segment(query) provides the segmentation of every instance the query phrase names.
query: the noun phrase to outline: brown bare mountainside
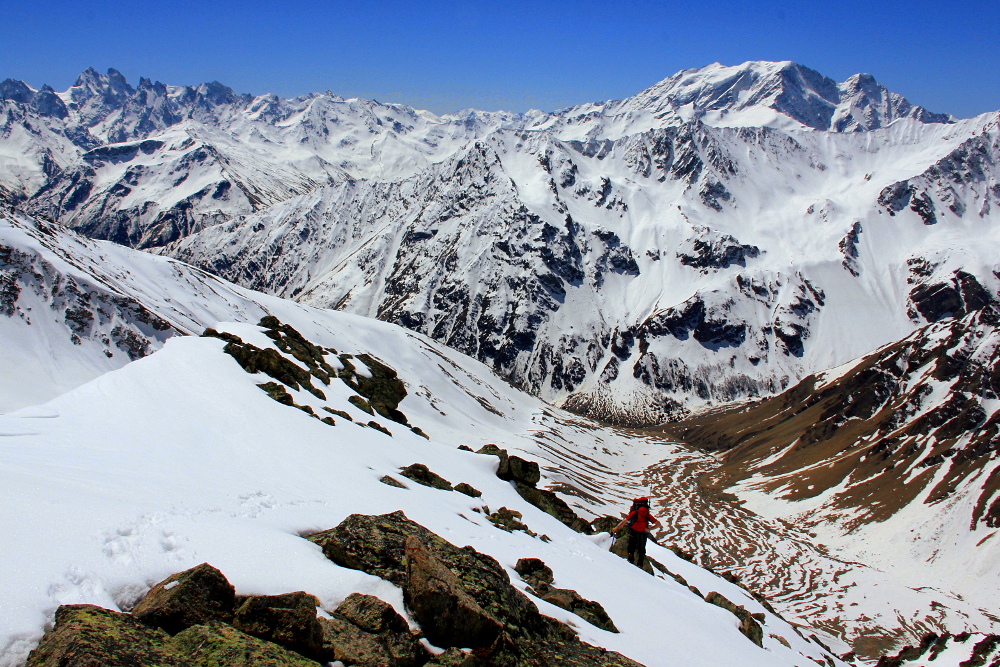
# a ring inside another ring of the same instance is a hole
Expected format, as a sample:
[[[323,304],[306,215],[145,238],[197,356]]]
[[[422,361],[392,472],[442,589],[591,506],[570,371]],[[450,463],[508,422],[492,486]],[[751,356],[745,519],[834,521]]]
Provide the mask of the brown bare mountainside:
[[[998,356],[998,313],[992,306],[959,319],[931,325],[844,368],[808,377],[780,396],[708,412],[664,428],[669,435],[709,451],[724,451],[723,464],[701,481],[706,490],[723,491],[754,476],[757,489],[792,502],[813,498],[838,487],[824,505],[825,511],[852,511],[842,526],[848,532],[864,523],[884,521],[912,502],[935,504],[965,493],[976,496],[965,519],[970,529],[1000,527],[1000,469],[990,463],[1000,454],[1000,413],[990,408],[1000,392],[1000,360]]]

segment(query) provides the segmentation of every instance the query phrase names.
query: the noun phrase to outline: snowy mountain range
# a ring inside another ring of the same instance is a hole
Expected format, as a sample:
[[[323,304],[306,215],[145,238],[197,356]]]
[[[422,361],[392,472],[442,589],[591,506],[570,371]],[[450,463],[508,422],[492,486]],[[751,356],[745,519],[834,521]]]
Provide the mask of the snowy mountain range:
[[[241,96],[217,83],[175,88],[144,80],[134,89],[113,69],[105,76],[88,69],[65,94],[8,80],[0,86],[3,100],[0,183],[27,209],[95,237],[164,252],[246,286],[322,307],[336,307],[402,324],[482,360],[518,386],[557,404],[616,423],[653,424],[693,406],[777,392],[812,371],[845,362],[935,319],[917,309],[912,293],[948,283],[961,268],[988,294],[996,294],[990,220],[998,200],[996,113],[962,122],[912,105],[863,74],[839,84],[797,64],[752,62],[736,67],[711,66],[679,73],[626,100],[527,114],[470,112],[440,117],[403,107],[321,94],[286,100],[271,95]]]
[[[286,436],[322,446],[312,424],[325,407],[363,420],[345,394],[316,402],[298,385],[259,391],[209,340],[193,341],[207,326],[273,348],[254,324],[273,314],[322,347],[372,355],[398,369],[417,405],[405,413],[431,437],[373,464],[364,453],[400,427],[344,425],[361,464],[386,474],[418,445],[451,451],[423,459],[451,479],[474,479],[456,445],[496,442],[540,461],[546,483],[587,520],[609,513],[641,488],[653,490],[660,514],[677,518],[660,536],[767,596],[782,615],[836,649],[813,652],[792,641],[789,665],[804,656],[829,662],[853,649],[863,660],[920,644],[893,665],[931,653],[950,665],[991,653],[997,644],[945,643],[968,632],[996,632],[995,595],[979,584],[996,576],[997,487],[995,322],[999,298],[1000,112],[962,120],[914,106],[861,73],[840,84],[796,63],[750,63],[685,70],[626,100],[589,104],[549,113],[464,112],[447,116],[325,93],[291,99],[237,94],[218,83],[183,88],[86,70],[66,93],[9,80],[0,84],[0,329],[7,369],[0,379],[0,412],[62,400],[5,418],[4,433],[22,492],[33,468],[63,455],[94,474],[80,484],[109,485],[100,443],[71,456],[67,433],[102,433],[106,402],[135,414],[108,441],[121,453],[135,424],[162,424],[162,447],[197,447],[199,433],[224,434],[216,445],[229,452],[246,433],[218,415],[257,412],[280,424]],[[18,598],[29,611],[3,627],[4,657],[23,658],[57,603],[82,600],[124,609],[160,577],[228,552],[177,518],[195,548],[166,564],[151,555],[155,537],[132,540],[120,531],[144,520],[116,509],[80,531],[110,535],[112,546],[72,562],[34,553],[46,565]],[[399,503],[378,484],[364,509],[331,495],[323,520],[281,499],[282,535],[330,528],[350,511],[391,512]],[[447,505],[449,520],[433,519],[437,502],[425,505],[419,521],[433,530],[458,533],[507,565],[513,553],[489,549],[491,522],[467,530],[471,508]],[[257,493],[239,487],[174,513],[176,497],[152,496],[143,516],[188,516]],[[230,558],[238,589],[274,592],[303,588],[332,603],[348,591],[322,592],[314,581],[271,583],[249,576]],[[640,429],[679,419],[669,438],[720,452],[709,458],[649,433],[603,428],[589,419]],[[585,634],[585,640],[646,662],[663,647],[646,643],[632,653],[604,635]],[[7,529],[27,538],[40,497],[30,496]],[[501,501],[530,521],[538,510],[504,487]],[[196,409],[179,388],[205,385],[213,398]],[[165,426],[161,406],[194,417],[188,426]],[[261,498],[282,497],[280,474]],[[608,595],[573,580],[576,589],[594,599]],[[244,389],[287,417],[278,417],[245,396]],[[51,494],[61,478],[56,471],[39,488]],[[692,643],[684,665],[704,659]],[[135,472],[155,489],[167,482]],[[93,502],[87,491],[65,502]]]

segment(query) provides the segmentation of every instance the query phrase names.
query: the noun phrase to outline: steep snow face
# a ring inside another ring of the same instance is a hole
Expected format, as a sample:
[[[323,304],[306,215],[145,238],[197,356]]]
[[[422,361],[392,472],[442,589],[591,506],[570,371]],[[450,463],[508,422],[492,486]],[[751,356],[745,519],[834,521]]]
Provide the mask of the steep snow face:
[[[925,322],[973,310],[997,298],[996,234],[997,132],[994,115],[953,124],[927,124],[904,118],[881,130],[862,133],[785,132],[768,128],[715,128],[696,121],[614,140],[560,141],[547,132],[497,131],[448,161],[397,183],[349,182],[324,188],[248,217],[208,229],[169,246],[165,251],[242,284],[319,306],[340,308],[403,324],[483,360],[514,383],[549,400],[620,423],[653,423],[690,406],[778,392],[813,370],[837,365],[908,333]],[[957,310],[940,300],[955,291],[969,293]]]

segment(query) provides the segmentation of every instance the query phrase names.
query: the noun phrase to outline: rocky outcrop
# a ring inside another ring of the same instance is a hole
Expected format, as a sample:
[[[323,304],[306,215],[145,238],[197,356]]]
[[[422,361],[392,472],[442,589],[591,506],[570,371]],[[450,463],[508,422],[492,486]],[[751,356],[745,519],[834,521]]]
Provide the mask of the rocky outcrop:
[[[763,631],[760,625],[754,617],[743,607],[735,604],[720,594],[714,591],[705,596],[705,601],[727,610],[734,614],[740,622],[739,629],[745,636],[760,647],[762,647],[763,635]]]
[[[245,599],[236,610],[232,624],[237,629],[247,634],[278,644],[303,655],[317,659],[322,659],[323,633],[317,618],[317,609],[320,602],[313,596],[302,591],[270,596],[251,596]]]
[[[148,627],[130,615],[112,611],[91,605],[69,605],[58,607],[55,617],[55,627],[44,635],[38,647],[29,654],[26,667],[86,667],[102,666],[185,667],[189,664],[170,646],[170,637],[162,630]]]
[[[412,535],[407,538],[405,545],[406,571],[406,584],[404,590],[404,600],[432,644],[443,647],[488,647],[496,640],[502,629],[500,623],[483,609],[464,588],[460,579],[421,544],[418,537]]]
[[[409,479],[421,485],[442,490],[451,491],[455,488],[444,478],[429,470],[427,466],[419,463],[415,463],[400,470],[400,475]]]
[[[317,663],[278,645],[246,634],[228,625],[217,623],[206,625],[193,626],[175,636],[171,642],[172,648],[186,659],[185,664],[195,667],[317,667]]]
[[[427,659],[427,653],[414,634],[410,632],[407,621],[394,610],[391,605],[373,596],[354,593],[347,597],[328,618],[318,619],[322,627],[324,653],[327,659],[338,660],[348,665],[363,667],[416,667]]]
[[[541,478],[538,464],[513,455],[493,444],[488,444],[478,450],[477,453],[493,455],[497,456],[500,460],[496,474],[499,478],[513,482],[515,489],[522,498],[576,531],[587,534],[595,532],[591,525],[579,516],[560,498],[552,491],[534,487]]]
[[[580,642],[569,627],[541,615],[529,598],[512,586],[504,568],[494,559],[469,547],[458,548],[405,517],[401,511],[379,516],[351,515],[335,528],[307,537],[323,548],[324,554],[339,565],[361,570],[388,580],[403,588],[406,601],[428,639],[441,647],[472,647],[475,659],[453,651],[432,661],[430,665],[507,665],[519,667],[550,665],[585,665],[634,666],[638,664],[617,654]]]
[[[430,553],[461,580],[463,587],[473,600],[513,635],[526,637],[546,635],[549,626],[530,601],[512,586],[504,568],[493,558],[470,549],[460,549],[407,518],[400,510],[390,514],[375,516],[352,514],[336,527],[306,538],[321,546],[325,555],[339,565],[378,576],[405,589],[407,583],[406,556],[406,542],[412,535]]]
[[[191,626],[216,622],[231,623],[235,607],[235,590],[222,573],[206,562],[197,567],[172,575],[152,588],[141,601],[134,606],[131,612],[134,617],[148,625],[160,628],[171,634],[175,634]]]

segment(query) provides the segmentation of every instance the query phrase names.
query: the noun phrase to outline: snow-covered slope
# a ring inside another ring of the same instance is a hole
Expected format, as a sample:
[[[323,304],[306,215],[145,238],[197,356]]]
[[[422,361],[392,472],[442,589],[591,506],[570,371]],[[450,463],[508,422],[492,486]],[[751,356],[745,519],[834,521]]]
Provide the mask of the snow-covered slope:
[[[736,587],[653,545],[650,554],[704,594],[714,590],[766,617],[764,652],[735,631],[735,619],[707,606],[671,578],[652,580],[608,557],[606,541],[573,533],[493,477],[495,459],[456,450],[494,443],[540,462],[545,486],[558,492],[584,519],[619,513],[632,496],[649,491],[670,520],[664,538],[681,546],[748,559],[745,540],[760,541],[791,560],[822,565],[850,590],[810,583],[808,606],[800,594],[773,599],[783,616],[843,654],[860,637],[884,647],[919,640],[919,629],[989,630],[975,607],[950,597],[943,612],[934,593],[911,591],[925,582],[870,567],[823,553],[799,532],[744,514],[735,526],[725,505],[705,505],[694,519],[678,499],[697,498],[684,474],[693,453],[653,437],[604,428],[520,393],[478,363],[419,334],[347,313],[324,311],[237,287],[169,259],[89,240],[16,211],[6,210],[2,246],[4,367],[21,374],[0,388],[4,406],[36,404],[69,387],[77,387],[54,401],[0,417],[5,539],[3,589],[17,613],[5,614],[0,627],[5,664],[15,664],[38,638],[56,605],[75,601],[126,607],[163,576],[206,560],[221,568],[243,592],[275,593],[304,588],[330,606],[356,589],[400,604],[399,590],[371,577],[337,569],[296,535],[331,527],[351,512],[382,513],[397,509],[460,545],[468,543],[510,566],[518,557],[539,556],[556,571],[557,584],[599,601],[623,631],[621,636],[582,627],[583,640],[617,650],[647,664],[718,664],[719,654],[738,664],[802,664],[801,654],[823,659],[819,644],[804,640]],[[243,323],[218,326],[265,350],[276,345],[252,324],[268,312],[338,355],[369,354],[398,371],[408,393],[398,408],[431,439],[425,440],[399,423],[361,412],[347,384],[312,382],[322,396],[285,385],[290,400],[335,423],[322,423],[302,410],[276,402],[256,386],[274,379],[245,373],[217,338],[180,337],[229,318]],[[405,491],[378,483],[379,478],[418,461],[455,483],[464,481],[485,492],[481,502],[415,485]],[[554,541],[501,532],[471,507],[522,511],[527,526]],[[118,327],[133,332],[145,356],[121,369],[128,356],[112,333]],[[776,582],[789,580],[784,559],[752,563]],[[751,589],[772,592],[762,581],[746,580]],[[567,619],[565,612],[545,606],[543,612]],[[371,421],[392,434],[360,426]],[[351,415],[349,422],[325,407]]]
[[[555,571],[558,583],[602,604],[621,633],[597,629],[569,612],[535,599],[542,612],[572,623],[584,641],[618,651],[648,665],[794,665],[808,659],[844,664],[769,611],[743,590],[654,545],[649,554],[705,593],[713,589],[764,618],[763,649],[739,633],[737,618],[666,575],[651,576],[609,553],[606,537],[580,535],[521,499],[510,483],[495,478],[496,458],[458,450],[457,443],[477,448],[488,442],[533,453],[562,439],[581,449],[601,448],[603,492],[581,503],[592,516],[637,489],[615,482],[611,470],[634,466],[655,452],[558,412],[492,377],[488,369],[429,340],[391,325],[346,314],[312,310],[271,298],[266,304],[285,316],[342,371],[350,353],[358,373],[370,373],[364,353],[393,366],[406,385],[407,395],[399,405],[409,422],[429,434],[429,441],[392,420],[366,414],[350,399],[356,392],[335,377],[312,393],[286,386],[293,401],[328,420],[274,400],[257,386],[273,378],[244,371],[219,338],[178,337],[156,353],[96,379],[51,402],[0,417],[4,512],[1,518],[5,612],[0,620],[0,664],[16,666],[38,639],[58,604],[93,603],[114,609],[130,607],[156,580],[206,560],[223,570],[242,595],[308,590],[329,610],[354,591],[377,595],[405,613],[400,589],[381,579],[335,565],[302,535],[335,526],[350,513],[380,514],[403,509],[407,516],[460,546],[467,544],[498,559],[520,589],[526,586],[512,570],[517,558],[540,557]],[[465,481],[483,492],[481,498],[421,486],[398,477],[399,468],[418,462],[455,483]],[[224,333],[298,363],[256,325],[227,324]],[[487,507],[516,509],[535,534],[502,531],[486,518]],[[565,464],[556,473],[567,481],[585,468]],[[379,481],[388,474],[410,486],[402,489]],[[352,420],[322,411],[326,407],[346,413]]]
[[[177,335],[197,334],[217,320],[256,321],[266,312],[258,302],[260,296],[234,287],[202,271],[173,260],[155,257],[108,242],[90,240],[51,222],[30,216],[0,203],[0,352],[4,371],[0,376],[0,412],[43,402],[160,348],[166,340]]]

